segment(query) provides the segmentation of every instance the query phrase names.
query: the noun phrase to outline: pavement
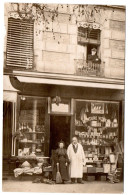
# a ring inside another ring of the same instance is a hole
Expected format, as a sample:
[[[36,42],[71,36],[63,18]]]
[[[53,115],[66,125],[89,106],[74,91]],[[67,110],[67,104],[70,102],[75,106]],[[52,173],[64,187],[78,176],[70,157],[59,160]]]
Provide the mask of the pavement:
[[[32,192],[57,193],[123,193],[123,182],[112,184],[106,181],[85,181],[84,184],[51,184],[37,183],[33,183],[30,181],[24,181],[14,180],[16,181],[10,180],[3,180],[2,186],[3,192]]]

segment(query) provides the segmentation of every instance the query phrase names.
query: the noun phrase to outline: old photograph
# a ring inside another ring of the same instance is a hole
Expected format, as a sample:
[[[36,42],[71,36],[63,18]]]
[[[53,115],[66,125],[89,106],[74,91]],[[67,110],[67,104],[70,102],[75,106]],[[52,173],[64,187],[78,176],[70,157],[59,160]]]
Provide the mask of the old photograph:
[[[124,118],[125,96],[125,46],[126,24],[126,5],[86,4],[72,4],[60,4],[43,2],[41,3],[22,3],[13,1],[4,3],[4,27],[6,32],[4,37],[3,58],[3,103],[2,154],[2,188],[3,192],[20,192],[65,193],[124,193]]]

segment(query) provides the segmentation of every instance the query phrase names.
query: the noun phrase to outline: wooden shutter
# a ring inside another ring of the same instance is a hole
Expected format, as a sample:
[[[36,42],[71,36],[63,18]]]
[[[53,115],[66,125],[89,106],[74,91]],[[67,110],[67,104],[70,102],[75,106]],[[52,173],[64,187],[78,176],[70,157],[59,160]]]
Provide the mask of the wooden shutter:
[[[23,20],[11,18],[9,18],[8,21],[8,26],[7,45],[7,58],[6,64],[7,66],[18,67],[25,67],[32,68],[33,64],[33,31],[34,25],[33,21],[27,20]]]
[[[101,32],[100,29],[96,29],[88,28],[79,27],[78,30],[78,43],[81,44],[89,44],[87,43],[94,44],[100,44],[100,36]]]
[[[80,27],[78,29],[78,36],[85,37],[86,37],[86,28]]]
[[[96,39],[96,40],[100,40],[100,30],[98,29],[93,29],[89,30],[87,27],[87,38]]]

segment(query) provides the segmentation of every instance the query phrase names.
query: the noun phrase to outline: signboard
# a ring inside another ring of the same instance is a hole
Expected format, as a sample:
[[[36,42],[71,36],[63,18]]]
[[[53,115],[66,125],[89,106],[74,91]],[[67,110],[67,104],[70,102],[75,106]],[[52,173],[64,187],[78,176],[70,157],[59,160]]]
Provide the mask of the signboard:
[[[96,114],[104,114],[104,103],[97,102],[93,102],[92,104],[91,102],[91,113]]]
[[[68,115],[72,115],[73,113],[73,99],[67,99],[63,98],[62,97],[61,102],[57,103],[58,102],[53,102],[54,97],[53,99],[49,97],[48,100],[48,113],[51,114],[59,114],[64,115],[62,114]]]
[[[67,104],[60,103],[58,106],[56,103],[52,103],[51,107],[51,111],[54,112],[67,113],[69,112],[69,105]]]

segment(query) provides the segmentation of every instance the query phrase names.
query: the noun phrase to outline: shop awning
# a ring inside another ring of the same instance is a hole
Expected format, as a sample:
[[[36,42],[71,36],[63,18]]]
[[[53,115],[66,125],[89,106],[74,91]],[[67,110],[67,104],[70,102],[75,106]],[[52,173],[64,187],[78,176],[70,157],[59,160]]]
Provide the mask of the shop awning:
[[[18,101],[17,100],[17,91],[19,91],[15,89],[12,85],[10,81],[10,79],[8,75],[4,75],[3,78],[3,101],[14,102]]]
[[[124,90],[124,80],[118,79],[99,78],[93,77],[84,77],[72,75],[57,74],[45,73],[24,72],[15,71],[14,70],[14,75],[20,82],[29,83],[46,84],[59,85],[72,86],[85,87],[98,88],[115,89]]]

